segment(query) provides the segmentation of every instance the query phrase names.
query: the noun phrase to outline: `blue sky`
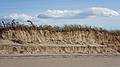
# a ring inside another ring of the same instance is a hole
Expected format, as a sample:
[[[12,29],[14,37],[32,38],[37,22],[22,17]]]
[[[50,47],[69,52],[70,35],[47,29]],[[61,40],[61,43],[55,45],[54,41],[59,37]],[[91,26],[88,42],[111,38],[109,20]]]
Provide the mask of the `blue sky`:
[[[120,17],[117,13],[118,13],[120,13],[120,0],[0,0],[0,16],[8,16],[15,13],[20,15],[21,16],[20,14],[24,14],[27,15],[32,16],[40,14],[40,22],[37,23],[44,24],[51,24],[55,25],[70,24],[82,24],[96,26],[105,28],[110,29],[120,29],[120,21],[119,19]],[[113,11],[109,13],[115,12],[114,13],[116,14],[112,14],[108,15],[107,13],[104,14],[103,9],[106,12],[107,8],[109,11],[109,9],[113,10]],[[78,14],[80,15],[79,19],[78,16],[74,18],[72,17],[74,16],[69,13]],[[86,16],[84,18],[81,18],[81,14]],[[88,18],[88,17],[92,17],[91,16],[96,18]],[[101,12],[98,12],[98,10],[101,10]],[[61,15],[59,14],[62,14],[62,19],[61,19]],[[71,16],[73,16],[68,18],[67,16]],[[92,12],[91,14],[91,11],[94,11],[94,13]],[[69,14],[64,14],[64,13],[68,13]],[[46,15],[47,15],[47,19],[46,20]],[[86,13],[87,14],[87,18],[86,15]],[[102,11],[103,13],[101,13]],[[45,14],[46,12],[47,14]],[[57,16],[57,20],[56,18]],[[59,16],[60,18],[58,18]],[[96,8],[93,8],[94,7]],[[83,13],[80,13],[81,12]],[[88,15],[89,14],[91,15]],[[111,17],[108,17],[109,16]],[[66,18],[67,17],[67,20]]]

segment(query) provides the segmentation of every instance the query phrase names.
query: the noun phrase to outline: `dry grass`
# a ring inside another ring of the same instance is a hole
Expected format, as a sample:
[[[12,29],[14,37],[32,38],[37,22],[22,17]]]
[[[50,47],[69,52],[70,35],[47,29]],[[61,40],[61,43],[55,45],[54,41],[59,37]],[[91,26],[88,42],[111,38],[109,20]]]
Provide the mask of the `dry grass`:
[[[0,39],[5,41],[7,40],[14,43],[14,44],[18,43],[17,44],[25,45],[23,47],[27,49],[26,52],[27,51],[30,52],[30,51],[35,52],[26,48],[28,47],[25,47],[29,44],[32,44],[34,49],[36,44],[43,44],[51,45],[55,44],[56,46],[61,45],[69,45],[67,46],[74,45],[75,45],[78,47],[70,47],[71,52],[72,51],[74,51],[71,49],[75,48],[76,51],[77,49],[77,52],[74,52],[79,54],[79,51],[81,51],[84,53],[88,52],[89,53],[104,53],[104,52],[108,53],[112,52],[112,53],[116,52],[120,53],[120,48],[119,50],[120,42],[120,30],[108,30],[101,28],[83,25],[75,25],[77,24],[71,25],[65,25],[60,27],[60,26],[42,25],[37,26],[35,25],[29,20],[25,23],[29,22],[31,25],[20,24],[20,23],[15,21],[15,20],[10,21],[12,22],[6,22],[2,21],[0,24]],[[1,44],[0,48],[1,48],[0,50],[12,50],[16,52],[16,48],[20,51],[21,51],[22,47],[18,47],[17,45],[15,49],[13,45],[9,47],[11,49],[9,49],[3,49],[4,43],[3,46]],[[63,51],[63,54],[68,48],[66,47],[62,48],[60,47],[55,47],[53,51],[54,52],[58,50]],[[39,51],[39,52],[41,51],[42,52],[43,51],[41,47]],[[26,50],[22,51],[17,53],[22,53]],[[107,46],[105,47],[97,47],[99,46]],[[52,50],[51,48],[47,50],[49,51]],[[78,46],[77,45],[81,45],[81,47]],[[83,47],[85,44],[85,48]],[[55,48],[59,48],[57,49]],[[65,48],[66,50],[64,50]],[[2,53],[1,51],[0,53]],[[3,53],[5,53],[4,51]],[[79,50],[78,49],[79,47]],[[83,51],[82,50],[83,48]],[[103,51],[104,50],[106,51]],[[58,52],[59,54],[59,51]]]
[[[74,31],[72,32],[77,31],[86,31],[90,32],[91,31],[100,32],[104,32],[109,33],[115,35],[120,35],[120,30],[108,30],[101,28],[89,26],[83,25],[85,26],[81,25],[75,25],[77,24],[70,25],[66,25],[59,27],[61,26],[57,26],[45,25],[41,25],[37,26],[32,23],[33,22],[29,20],[26,22],[30,22],[32,24],[30,25],[26,25],[18,23],[20,22],[15,22],[14,18],[11,22],[3,22],[5,21],[0,22],[0,33],[7,30],[45,30],[57,32],[69,32]]]
[[[66,25],[59,27],[61,26],[57,26],[45,25],[40,25],[38,26],[34,25],[32,21],[28,20],[26,23],[28,22],[32,25],[28,25],[20,24],[18,21],[17,23],[14,19],[10,22],[6,22],[2,21],[0,24],[0,37],[2,37],[2,34],[6,31],[13,30],[17,30],[15,31],[20,30],[27,31],[31,34],[33,33],[29,32],[32,30],[37,31],[42,30],[43,31],[47,31],[51,32],[51,35],[53,33],[54,35],[54,32],[62,32],[60,33],[65,32],[63,33],[68,32],[76,32],[77,31],[84,32],[85,36],[86,39],[92,31],[93,35],[94,33],[95,39],[96,40],[98,40],[98,42],[101,38],[102,35],[102,40],[106,40],[106,38],[111,37],[112,39],[110,40],[117,41],[120,43],[119,36],[120,38],[120,30],[108,30],[101,28],[89,26],[83,25],[85,26],[81,25],[75,25],[77,24],[71,25]],[[100,43],[103,44],[105,43]]]

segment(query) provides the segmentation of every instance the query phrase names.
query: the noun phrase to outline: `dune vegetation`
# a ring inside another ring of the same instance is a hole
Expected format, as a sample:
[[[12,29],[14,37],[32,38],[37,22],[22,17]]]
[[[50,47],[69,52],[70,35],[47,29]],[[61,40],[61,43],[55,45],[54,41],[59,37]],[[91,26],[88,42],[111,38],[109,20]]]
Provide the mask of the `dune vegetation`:
[[[32,21],[28,20],[25,22],[29,22],[31,25],[20,24],[18,21],[17,23],[14,19],[10,22],[5,22],[3,20],[0,24],[0,55],[7,55],[11,54],[16,55],[24,55],[28,54],[32,55],[41,54],[77,54],[77,55],[82,54],[103,54],[101,55],[111,54],[115,55],[120,54],[120,30],[108,30],[101,28],[83,25],[75,25],[77,24],[72,25],[56,26],[46,25],[42,25],[36,26]]]

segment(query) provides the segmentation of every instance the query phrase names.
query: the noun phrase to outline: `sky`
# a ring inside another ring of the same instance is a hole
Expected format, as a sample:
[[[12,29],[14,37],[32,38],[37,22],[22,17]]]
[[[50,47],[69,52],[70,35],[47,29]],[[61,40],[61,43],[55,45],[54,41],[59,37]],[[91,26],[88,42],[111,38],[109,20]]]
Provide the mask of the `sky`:
[[[75,24],[88,25],[100,27],[108,29],[120,29],[120,0],[0,0],[0,20],[8,20],[15,19],[19,21],[25,21],[29,19],[33,21],[37,24],[45,24],[58,25],[71,24]]]

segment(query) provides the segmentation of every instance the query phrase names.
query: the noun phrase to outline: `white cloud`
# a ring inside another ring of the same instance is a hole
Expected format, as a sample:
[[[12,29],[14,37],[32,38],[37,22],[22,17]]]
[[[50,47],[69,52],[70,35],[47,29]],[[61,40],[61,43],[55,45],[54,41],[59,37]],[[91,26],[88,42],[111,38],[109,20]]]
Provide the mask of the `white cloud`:
[[[24,20],[22,21],[30,20],[34,19],[34,17],[24,14],[12,14],[8,16],[9,18],[13,19]]]
[[[115,16],[119,16],[120,14],[116,11],[111,9],[99,7],[93,7],[89,9],[91,10],[91,12],[96,15],[103,16],[109,16],[110,17]]]
[[[60,18],[65,19],[67,18],[72,19],[70,18],[74,19],[76,19],[80,18],[78,19],[85,18],[89,18],[102,17],[108,17],[119,16],[120,14],[116,11],[108,8],[98,7],[93,7],[91,8],[90,8],[86,10],[49,10],[43,13],[40,13],[38,16],[38,18],[45,18],[43,19],[48,18],[55,18],[62,19]]]
[[[79,19],[88,18],[103,17],[109,17],[120,16],[120,13],[117,11],[111,9],[100,7],[91,7],[93,8],[89,8],[85,10],[48,10],[44,12],[40,12],[42,13],[35,15],[37,16],[32,16],[24,14],[12,14],[8,16],[0,17],[0,20],[9,21],[13,20],[11,19],[16,19],[16,21],[26,22],[28,20],[32,20],[34,22],[38,22],[43,21],[40,19]]]
[[[21,22],[28,20],[33,20],[34,18],[34,17],[24,14],[10,14],[12,15],[0,17],[0,20],[9,21],[13,20],[14,19],[17,21],[23,21]]]
[[[41,12],[38,16],[38,18],[70,18],[74,17],[82,12],[79,10],[47,10],[46,12],[42,13]]]

